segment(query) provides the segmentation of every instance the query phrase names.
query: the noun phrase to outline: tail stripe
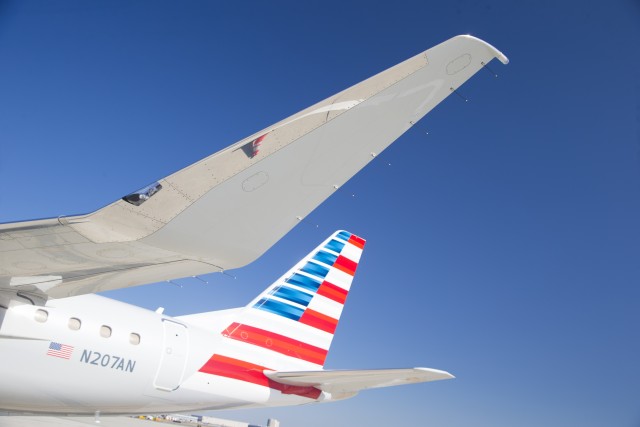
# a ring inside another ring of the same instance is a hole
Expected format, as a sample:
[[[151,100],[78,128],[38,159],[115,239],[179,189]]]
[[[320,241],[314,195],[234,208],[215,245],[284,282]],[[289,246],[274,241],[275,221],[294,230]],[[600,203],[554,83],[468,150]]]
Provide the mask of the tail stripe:
[[[325,246],[325,248],[333,251],[337,253],[341,252],[345,245],[345,243],[339,241],[334,239],[331,239]]]
[[[317,294],[333,300],[341,304],[345,303],[348,291],[331,283],[327,281],[324,281],[318,290]]]
[[[333,266],[344,272],[353,276],[357,267],[357,263],[341,255],[340,255]]]
[[[332,266],[336,261],[337,257],[338,256],[325,251],[319,251],[313,258],[313,259],[321,262],[327,265]]]
[[[298,358],[315,364],[322,365],[326,358],[328,351],[324,349],[275,333],[251,326],[237,323],[232,323],[223,333],[224,336],[243,342],[278,352],[285,355]]]
[[[313,262],[309,261],[303,266],[300,270],[318,278],[323,279],[325,278],[329,271],[329,268],[325,267]]]
[[[290,287],[280,286],[274,290],[273,295],[280,298],[302,305],[306,307],[314,296],[305,292],[294,289]]]
[[[293,284],[305,289],[315,292],[317,291],[321,284],[321,282],[316,280],[312,278],[295,272],[292,276],[285,280],[285,282]]]
[[[352,235],[352,234],[346,231],[340,231],[337,235],[337,237],[342,239],[346,241],[348,241]]]
[[[363,249],[366,241],[358,236],[351,234],[348,240],[348,242],[352,244],[360,249]]]
[[[276,314],[296,321],[300,319],[304,311],[302,308],[292,306],[283,302],[276,300],[263,298],[253,307]]]
[[[324,331],[332,334],[334,333],[338,323],[338,320],[318,312],[311,309],[306,309],[299,321],[302,323]]]
[[[280,383],[271,380],[264,375],[264,370],[272,370],[262,366],[232,358],[216,354],[214,354],[204,366],[200,370],[200,372],[221,376],[251,383],[277,390],[284,394],[294,394],[312,399],[317,399],[321,394],[320,390],[310,386],[293,386]]]

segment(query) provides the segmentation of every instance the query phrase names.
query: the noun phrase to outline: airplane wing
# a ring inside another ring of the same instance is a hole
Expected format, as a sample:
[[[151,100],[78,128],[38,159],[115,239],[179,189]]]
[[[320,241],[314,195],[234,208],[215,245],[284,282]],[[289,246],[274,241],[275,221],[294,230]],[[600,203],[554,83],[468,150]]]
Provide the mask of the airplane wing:
[[[343,395],[351,397],[361,390],[367,389],[425,382],[454,378],[454,376],[444,371],[426,368],[412,368],[408,369],[353,370],[304,371],[296,372],[264,371],[265,375],[272,380],[283,384],[295,386],[311,386],[334,395]]]
[[[236,143],[212,155],[90,214],[4,224],[0,224],[0,289],[31,300],[84,294],[240,267],[255,260],[356,173],[439,103],[495,57],[506,64],[508,59],[490,44],[470,36],[457,36]]]
[[[132,417],[120,416],[104,416],[99,418],[98,424],[95,417],[80,416],[76,417],[56,416],[39,416],[17,415],[9,415],[7,416],[0,416],[0,427],[79,427],[83,426],[118,427],[152,427],[159,424],[144,420]]]

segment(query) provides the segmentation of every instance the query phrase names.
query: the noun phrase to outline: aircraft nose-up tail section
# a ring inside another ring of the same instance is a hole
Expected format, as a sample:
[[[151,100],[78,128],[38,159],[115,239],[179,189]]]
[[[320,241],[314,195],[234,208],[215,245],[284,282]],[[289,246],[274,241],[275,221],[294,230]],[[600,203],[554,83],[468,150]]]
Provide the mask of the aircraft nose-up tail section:
[[[321,395],[321,391],[314,387],[292,385],[274,380],[264,374],[265,371],[318,370],[323,366],[357,268],[365,243],[364,239],[345,231],[337,231],[298,263],[249,304],[237,316],[221,333],[227,339],[219,352],[214,355],[201,367],[200,372],[248,382],[278,390],[285,394],[295,394],[315,399]]]

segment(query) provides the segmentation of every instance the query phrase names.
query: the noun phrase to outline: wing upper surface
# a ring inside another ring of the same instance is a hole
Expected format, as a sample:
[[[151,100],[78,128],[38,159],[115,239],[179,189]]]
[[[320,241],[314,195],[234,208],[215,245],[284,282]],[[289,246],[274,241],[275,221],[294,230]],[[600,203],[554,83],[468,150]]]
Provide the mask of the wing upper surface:
[[[436,46],[158,181],[154,184],[87,215],[0,225],[0,291],[8,289],[26,294],[62,297],[130,286],[243,266],[256,259],[377,155],[494,57],[506,63],[506,57],[490,45],[471,36],[458,36]]]
[[[304,386],[312,386],[330,393],[345,394],[357,393],[361,390],[432,381],[455,378],[450,374],[444,371],[426,368],[410,368],[408,369],[353,370],[287,372],[271,371],[264,372],[266,376],[273,380],[287,385]]]

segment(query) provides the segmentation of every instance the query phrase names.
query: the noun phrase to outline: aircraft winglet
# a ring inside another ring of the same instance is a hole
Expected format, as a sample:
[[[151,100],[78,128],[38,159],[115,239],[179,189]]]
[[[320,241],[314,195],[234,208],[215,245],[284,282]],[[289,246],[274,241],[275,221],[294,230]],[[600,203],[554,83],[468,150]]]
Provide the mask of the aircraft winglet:
[[[485,46],[492,54],[495,58],[499,60],[502,64],[507,65],[509,61],[508,57],[492,45],[483,40],[470,35],[463,35],[457,37],[465,37],[469,39],[479,43]]]

